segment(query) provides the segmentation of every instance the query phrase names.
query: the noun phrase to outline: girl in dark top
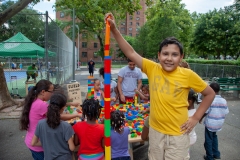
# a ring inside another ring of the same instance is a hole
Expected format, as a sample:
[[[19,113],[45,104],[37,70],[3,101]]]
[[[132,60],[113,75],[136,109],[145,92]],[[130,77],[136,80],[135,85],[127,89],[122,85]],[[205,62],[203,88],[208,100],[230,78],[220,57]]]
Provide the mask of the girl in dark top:
[[[70,160],[72,159],[71,154],[71,150],[72,152],[75,148],[73,141],[73,138],[74,132],[71,125],[65,121],[61,121],[61,117],[60,115],[62,112],[66,104],[67,100],[66,96],[62,95],[64,94],[57,93],[50,98],[50,103],[48,107],[47,118],[39,121],[34,135],[32,141],[32,146],[42,146],[44,151],[44,158],[47,159],[66,160]]]

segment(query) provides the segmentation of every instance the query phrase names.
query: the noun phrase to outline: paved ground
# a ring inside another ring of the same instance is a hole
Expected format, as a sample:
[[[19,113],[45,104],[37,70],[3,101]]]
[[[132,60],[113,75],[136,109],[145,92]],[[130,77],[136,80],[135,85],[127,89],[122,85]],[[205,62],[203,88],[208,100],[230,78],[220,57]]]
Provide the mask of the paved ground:
[[[22,109],[15,106],[12,107],[1,111],[0,112],[0,160],[28,160],[32,159],[30,152],[24,143],[24,140],[26,132],[19,130],[19,120],[18,118]],[[218,133],[219,141],[219,148],[221,152],[222,160],[240,160],[239,152],[240,150],[240,99],[235,100],[228,100],[228,104],[230,112],[227,117],[224,125],[223,130]],[[196,132],[198,137],[197,141],[191,148],[190,152],[191,160],[203,160],[203,156],[205,152],[203,145],[204,141],[204,125],[198,124],[196,128]],[[134,152],[133,152],[135,160],[147,160],[147,152],[148,144],[146,141],[145,145],[134,144]],[[76,74],[76,80],[80,81],[82,93],[82,97],[85,97],[85,93],[87,90],[87,78],[88,74],[87,71],[78,71]],[[118,70],[112,70],[112,76],[117,79]],[[94,76],[97,78],[99,73],[95,72]]]

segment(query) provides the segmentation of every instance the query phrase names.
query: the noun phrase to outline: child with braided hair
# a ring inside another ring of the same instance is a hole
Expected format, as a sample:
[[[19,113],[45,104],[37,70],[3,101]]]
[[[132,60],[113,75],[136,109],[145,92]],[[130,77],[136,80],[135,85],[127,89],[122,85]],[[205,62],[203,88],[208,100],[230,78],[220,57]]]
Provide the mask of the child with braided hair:
[[[115,111],[111,112],[111,156],[112,160],[129,160],[131,159],[128,151],[128,136],[130,133],[130,131],[128,127],[124,127],[125,123],[125,117],[123,113],[119,111]]]
[[[70,160],[72,159],[71,155],[71,151],[73,151],[75,147],[73,142],[73,138],[74,132],[71,125],[65,121],[61,121],[61,117],[60,115],[62,112],[66,104],[67,100],[66,96],[63,95],[63,94],[57,93],[53,95],[52,95],[50,99],[50,103],[48,107],[48,111],[46,116],[47,118],[39,121],[35,131],[35,135],[33,137],[31,144],[33,146],[42,146],[44,151],[44,159],[59,159]]]
[[[85,121],[76,123],[73,127],[75,133],[74,137],[74,141],[75,145],[80,145],[78,152],[78,160],[88,159],[91,160],[103,160],[104,158],[104,125],[102,124],[98,124],[96,121],[99,117],[101,111],[101,107],[98,100],[96,100],[93,98],[89,99],[85,99],[85,100],[82,105],[82,111],[83,119],[88,119]]]

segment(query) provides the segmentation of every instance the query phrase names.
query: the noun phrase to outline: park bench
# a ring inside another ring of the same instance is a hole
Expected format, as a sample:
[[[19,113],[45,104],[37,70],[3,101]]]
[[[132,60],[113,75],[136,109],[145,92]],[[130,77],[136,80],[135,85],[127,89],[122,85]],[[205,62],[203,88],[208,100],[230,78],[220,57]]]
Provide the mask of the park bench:
[[[233,91],[233,96],[239,98],[240,90],[240,78],[216,78],[216,82],[220,85],[220,92],[221,90],[223,94],[224,94],[229,91]]]

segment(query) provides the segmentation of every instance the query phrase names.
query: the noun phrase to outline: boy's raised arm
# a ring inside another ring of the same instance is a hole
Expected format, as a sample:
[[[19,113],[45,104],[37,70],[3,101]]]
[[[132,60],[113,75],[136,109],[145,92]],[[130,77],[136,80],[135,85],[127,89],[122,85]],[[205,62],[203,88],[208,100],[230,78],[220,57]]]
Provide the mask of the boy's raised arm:
[[[106,20],[109,22],[111,31],[119,46],[119,47],[126,56],[128,58],[135,63],[138,67],[142,69],[142,57],[137,53],[135,51],[129,43],[124,39],[119,31],[116,26],[115,22],[114,17],[111,13],[107,13],[105,17],[105,21]]]

